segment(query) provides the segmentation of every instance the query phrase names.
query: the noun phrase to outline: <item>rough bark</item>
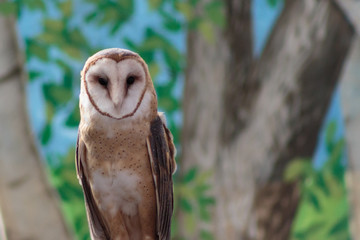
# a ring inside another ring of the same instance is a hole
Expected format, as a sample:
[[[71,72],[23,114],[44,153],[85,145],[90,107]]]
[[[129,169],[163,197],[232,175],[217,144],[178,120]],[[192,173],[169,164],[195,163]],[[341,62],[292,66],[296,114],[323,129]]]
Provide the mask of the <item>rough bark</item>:
[[[30,133],[25,101],[25,75],[23,69],[22,58],[18,48],[14,22],[12,18],[0,16],[0,124],[0,206],[6,231],[7,239],[12,240],[26,240],[71,239],[59,207],[59,202],[54,191],[49,185],[32,137]]]
[[[352,47],[351,53],[341,77],[340,94],[341,92],[341,100],[345,122],[345,135],[347,150],[348,161],[347,184],[349,191],[349,197],[352,210],[351,211],[351,226],[352,240],[360,239],[360,190],[359,186],[360,176],[360,163],[359,159],[360,153],[360,141],[358,135],[360,131],[360,94],[359,96],[360,84],[359,80],[360,72],[360,39],[358,35]]]
[[[227,14],[231,14],[230,10],[244,16],[235,18],[228,17],[228,27],[225,34],[219,29],[216,46],[210,45],[198,34],[193,32],[189,33],[188,52],[188,66],[185,86],[183,152],[182,162],[185,169],[195,165],[205,170],[214,168],[215,174],[212,181],[217,202],[212,221],[212,228],[216,239],[275,239],[279,240],[288,238],[292,220],[296,211],[298,196],[296,184],[287,184],[282,182],[284,168],[295,157],[311,157],[315,148],[317,136],[351,41],[354,31],[337,6],[330,0],[303,0],[285,1],[284,9],[276,24],[259,61],[250,58],[248,53],[234,48],[237,35],[234,34],[236,21],[243,21],[249,13],[236,8],[243,8],[250,12],[247,1],[227,0]],[[277,208],[282,203],[286,210]],[[250,34],[245,30],[242,34]],[[241,113],[244,108],[246,115]]]
[[[360,97],[358,93],[360,88],[359,78],[360,74],[359,66],[360,66],[360,20],[360,2],[356,0],[337,0],[338,4],[345,12],[349,20],[356,29],[357,36],[351,49],[351,54],[348,59],[341,77],[341,83],[340,88],[342,108],[345,121],[345,136],[348,161],[347,182],[351,207],[351,220],[350,224],[351,228],[352,239],[356,240],[360,238],[360,188],[358,183],[360,179],[360,162],[358,157],[360,153],[359,149],[360,143],[357,132],[358,134],[360,131]]]
[[[249,116],[249,112],[252,106],[252,100],[258,88],[258,83],[255,78],[251,78],[250,72],[253,62],[253,47],[251,15],[251,0],[238,1],[226,0],[226,14],[227,20],[226,39],[228,48],[230,49],[229,56],[226,66],[226,71],[224,81],[224,90],[222,94],[223,103],[222,101],[223,112],[221,118],[222,125],[221,127],[220,134],[221,140],[229,144],[245,126]]]

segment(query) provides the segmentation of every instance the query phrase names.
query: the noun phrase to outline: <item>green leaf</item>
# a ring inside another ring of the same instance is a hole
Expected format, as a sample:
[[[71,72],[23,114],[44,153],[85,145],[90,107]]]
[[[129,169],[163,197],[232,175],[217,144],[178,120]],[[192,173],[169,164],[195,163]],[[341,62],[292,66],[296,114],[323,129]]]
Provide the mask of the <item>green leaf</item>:
[[[41,141],[42,145],[46,145],[48,143],[51,138],[52,132],[51,125],[48,123],[47,123],[42,131],[41,136]]]
[[[322,168],[314,172],[302,180],[303,196],[299,205],[299,209],[294,223],[292,236],[290,239],[298,240],[307,239],[330,239],[334,240],[341,239],[349,239],[350,235],[348,230],[349,208],[345,180],[345,173],[346,167],[343,162],[344,143],[343,139],[337,140],[335,122],[331,122],[327,127],[325,136],[328,151],[329,151],[327,160]]]
[[[160,66],[157,63],[153,62],[148,65],[150,74],[152,78],[152,79],[157,78],[155,77],[159,74],[160,70]]]
[[[70,17],[72,13],[72,1],[68,0],[63,2],[60,2],[58,5],[59,8],[62,12],[65,17]]]
[[[81,196],[82,194],[81,188],[79,186],[70,184],[68,183],[70,182],[64,181],[62,185],[58,189],[58,191],[62,200],[65,201],[72,201],[75,195]]]
[[[325,195],[329,197],[330,196],[330,192],[329,188],[326,183],[326,182],[322,173],[318,173],[320,174],[317,174],[316,179],[316,183],[325,194]]]
[[[196,223],[197,220],[195,214],[185,214],[184,218],[185,220],[185,226],[186,232],[187,232],[191,234],[193,234],[195,232],[197,224]]]
[[[196,184],[195,189],[195,193],[196,191],[197,196],[203,196],[205,193],[207,191],[212,188],[211,187],[211,186],[207,184],[201,184]],[[200,177],[197,177],[196,180],[197,183],[199,182],[198,179]]]
[[[209,211],[204,207],[200,205],[200,219],[205,222],[210,222],[211,220],[211,215]]]
[[[224,27],[225,25],[225,24],[224,5],[222,1],[215,0],[211,2],[210,2],[207,4],[206,4],[204,9],[206,14],[206,19],[208,19],[212,21],[215,24],[220,27]]]
[[[334,198],[346,195],[346,192],[344,180],[344,171],[342,179],[340,179],[336,176],[330,171],[325,171],[324,174],[324,178],[326,182],[327,186],[329,186],[329,190],[332,198]]]
[[[160,10],[159,12],[164,21],[164,26],[167,30],[176,32],[180,30],[181,30],[182,25],[183,23],[181,22],[172,15],[168,13],[165,11]]]
[[[188,28],[192,30],[196,30],[197,31],[199,27],[199,25],[203,20],[203,18],[199,17],[195,17],[189,22],[188,23]]]
[[[7,1],[3,2],[0,2],[0,14],[5,15],[15,15],[17,13],[18,9],[18,7],[16,3],[14,2]]]
[[[170,44],[166,42],[163,43],[164,49],[163,47],[164,55],[167,64],[171,69],[169,70],[176,72],[180,71],[180,65],[182,57],[177,49],[176,49]]]
[[[159,8],[163,2],[163,0],[149,0],[148,3],[151,9],[153,10]]]
[[[29,81],[31,82],[37,78],[37,77],[41,76],[41,72],[30,70],[29,73]]]
[[[185,198],[181,198],[180,200],[180,204],[179,204],[181,209],[182,209],[186,212],[191,213],[193,208],[192,207],[191,203],[186,199]]]
[[[201,197],[198,199],[199,203],[200,206],[215,205],[215,198],[213,197]]]
[[[213,234],[210,232],[206,230],[201,230],[200,233],[200,239],[205,240],[213,240],[215,239]]]
[[[85,17],[85,22],[88,23],[94,20],[98,14],[96,11],[94,12],[93,12],[89,14]]]
[[[101,20],[99,25],[102,25],[106,23],[112,23],[119,22],[116,20],[120,20],[118,18],[119,14],[118,9],[111,7],[112,8],[107,8],[105,14],[103,16],[102,20]]]
[[[45,11],[46,9],[46,8],[45,4],[43,0],[24,0],[26,1],[21,1],[21,5],[22,4],[27,7],[31,10],[38,10]]]
[[[120,29],[122,23],[118,21],[117,22],[116,21],[110,31],[110,34],[113,35]]]
[[[73,87],[74,82],[79,79],[75,78],[77,79],[73,79],[72,72],[68,72],[64,71],[63,84],[64,87],[70,89],[74,88]]]
[[[52,31],[60,34],[60,33],[64,28],[65,26],[63,21],[62,20],[54,19],[45,19],[43,23],[46,30]]]
[[[192,5],[186,2],[176,2],[175,6],[178,10],[179,11],[184,15],[188,22],[189,21],[193,18],[194,13],[193,6],[190,6]]]
[[[344,231],[348,231],[349,227],[349,219],[347,215],[342,218],[339,219],[334,226],[330,229],[329,234],[330,235],[334,235]]]
[[[311,239],[310,236],[314,235],[314,233],[319,231],[320,230],[324,227],[324,222],[315,222],[306,229],[302,231],[296,232],[294,234],[296,239]]]
[[[67,46],[63,46],[62,49],[66,54],[73,58],[78,60],[82,59],[82,54],[80,49],[76,47],[69,45],[65,45]]]
[[[67,88],[62,86],[56,85],[54,83],[50,83],[48,84],[44,84],[43,87],[43,92],[46,100],[51,102],[55,107],[59,105],[67,103],[72,97],[72,93],[71,89]]]
[[[65,124],[69,127],[77,127],[80,121],[80,113],[78,105],[76,105],[74,109],[71,112],[65,122]]]
[[[281,0],[267,0],[268,4],[272,7],[275,7]]]
[[[211,169],[204,171],[200,172],[200,173],[196,179],[196,183],[199,185],[205,186],[209,186],[206,184],[213,175],[214,173],[213,169]]]
[[[183,178],[183,182],[185,183],[189,183],[193,181],[195,178],[198,172],[198,169],[195,167],[192,168],[188,170],[188,171]]]
[[[53,104],[54,103],[49,102],[51,101],[46,101],[45,107],[46,117],[47,122],[51,122],[55,114],[55,108]]]
[[[182,26],[182,24],[175,19],[167,19],[164,23],[164,27],[170,31],[174,31],[175,32],[181,30]]]
[[[130,49],[136,49],[137,47],[135,43],[130,39],[126,37],[125,36],[123,40],[124,42],[129,48]]]
[[[48,47],[43,45],[41,45],[33,41],[28,41],[27,48],[27,57],[33,56],[37,57],[41,60],[44,61],[48,61]]]
[[[317,196],[311,191],[309,191],[308,190],[307,195],[309,199],[309,200],[317,211],[320,211],[321,209],[320,203]]]
[[[199,28],[199,30],[207,42],[211,44],[214,43],[215,39],[214,30],[214,26],[208,21],[203,20],[203,21],[200,22],[198,26]]]
[[[72,68],[67,64],[69,63],[62,61],[64,60],[58,59],[55,60],[55,61],[58,66],[62,68],[66,75],[67,74],[72,72]]]
[[[325,141],[326,147],[329,153],[330,152],[331,152],[334,146],[335,137],[337,126],[336,128],[336,123],[335,121],[331,121],[328,125],[326,129],[325,136]]]
[[[307,176],[313,172],[313,169],[312,164],[310,159],[307,159],[299,158],[290,162],[287,166],[284,173],[284,180],[290,182],[297,180],[306,176]]]
[[[341,139],[333,143],[331,152],[329,152],[329,156],[330,155],[328,159],[325,163],[323,167],[323,169],[327,171],[328,170],[332,171],[338,178],[339,180],[343,178],[343,171],[345,170],[343,165],[341,161],[343,159],[344,149],[345,143],[343,139]]]
[[[97,25],[101,26],[105,24],[110,24],[111,28],[110,29],[110,35],[112,35],[130,18],[134,11],[134,2],[131,0],[123,0],[121,1],[87,1],[92,3],[97,6],[95,11],[88,14],[85,19],[85,22],[96,21]],[[100,15],[98,9],[101,9]]]
[[[75,44],[80,46],[81,47],[88,45],[87,42],[87,41],[83,34],[80,30],[79,28],[75,28],[71,31],[70,31],[68,35],[72,43],[73,42]]]
[[[58,34],[54,34],[49,32],[43,32],[45,33],[39,34],[36,38],[36,39],[47,44],[48,46],[51,45],[59,45],[64,43],[64,42],[61,38],[60,39]]]

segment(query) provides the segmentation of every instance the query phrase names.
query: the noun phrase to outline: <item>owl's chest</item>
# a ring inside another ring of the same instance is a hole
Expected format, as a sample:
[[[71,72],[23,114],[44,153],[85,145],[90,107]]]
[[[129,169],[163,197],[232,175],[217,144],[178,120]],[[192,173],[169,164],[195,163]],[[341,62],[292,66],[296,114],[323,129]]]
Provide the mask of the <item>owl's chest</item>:
[[[148,133],[145,128],[140,128],[120,131],[114,130],[111,137],[107,134],[102,134],[97,131],[89,132],[85,140],[88,152],[87,163],[89,178],[92,189],[101,209],[113,216],[118,212],[119,208],[128,215],[132,215],[136,213],[137,206],[141,201],[141,191],[139,191],[139,186],[144,183],[144,178],[150,179],[151,171],[146,143]],[[148,184],[153,184],[150,180]]]
[[[93,167],[97,167],[110,164],[113,167],[119,166],[128,167],[132,164],[140,163],[138,162],[147,156],[146,140],[149,134],[149,128],[148,124],[138,124],[133,126],[125,128],[120,128],[110,127],[105,129],[103,128],[88,128],[84,134],[84,138],[86,146],[87,147],[90,160],[89,164]]]

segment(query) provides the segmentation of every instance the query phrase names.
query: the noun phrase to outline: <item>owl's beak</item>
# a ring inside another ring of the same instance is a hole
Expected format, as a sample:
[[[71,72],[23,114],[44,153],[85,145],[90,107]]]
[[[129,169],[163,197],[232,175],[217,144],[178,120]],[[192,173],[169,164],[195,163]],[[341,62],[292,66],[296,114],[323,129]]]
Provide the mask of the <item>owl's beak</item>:
[[[122,104],[124,97],[124,88],[122,88],[119,86],[113,86],[110,90],[111,99],[114,105],[114,108],[118,110],[119,110]]]

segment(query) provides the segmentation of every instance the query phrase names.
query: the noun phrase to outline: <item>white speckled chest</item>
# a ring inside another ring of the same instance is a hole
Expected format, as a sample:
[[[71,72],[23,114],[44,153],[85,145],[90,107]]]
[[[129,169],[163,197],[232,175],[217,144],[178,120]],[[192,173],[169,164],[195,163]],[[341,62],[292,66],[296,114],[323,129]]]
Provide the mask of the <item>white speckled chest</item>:
[[[145,122],[119,127],[108,127],[86,128],[86,132],[82,133],[87,150],[87,170],[92,191],[101,211],[112,218],[119,213],[119,209],[124,214],[131,216],[137,214],[137,207],[141,202],[145,194],[150,194],[149,191],[153,189],[153,185],[150,163],[146,143],[146,139],[149,134],[149,124]]]

